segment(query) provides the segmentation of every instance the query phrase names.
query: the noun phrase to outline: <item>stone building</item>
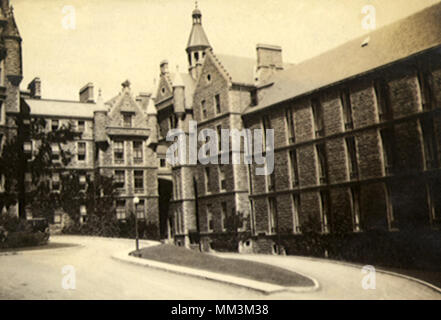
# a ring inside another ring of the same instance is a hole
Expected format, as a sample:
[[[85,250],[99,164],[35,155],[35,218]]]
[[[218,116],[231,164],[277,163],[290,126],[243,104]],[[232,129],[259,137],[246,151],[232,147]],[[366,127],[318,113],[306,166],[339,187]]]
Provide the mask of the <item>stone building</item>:
[[[177,243],[190,245],[193,231],[198,233],[206,246],[226,232],[224,222],[227,215],[242,212],[250,219],[243,229],[251,232],[247,250],[257,252],[278,252],[278,235],[295,241],[297,236],[310,229],[323,234],[342,233],[360,233],[371,230],[399,231],[410,230],[432,230],[438,227],[441,215],[439,163],[441,159],[438,101],[441,97],[440,59],[441,39],[440,25],[441,8],[438,4],[296,65],[283,63],[281,48],[273,45],[257,45],[257,59],[219,55],[212,49],[202,28],[200,9],[193,10],[193,25],[187,48],[189,72],[178,75],[169,73],[162,63],[161,74],[157,104],[160,128],[160,145],[170,145],[164,140],[168,129],[181,127],[188,135],[188,120],[197,120],[198,134],[205,128],[215,129],[220,135],[221,129],[274,129],[275,170],[272,175],[254,175],[256,165],[202,165],[172,165],[173,196],[171,201],[169,226]]]

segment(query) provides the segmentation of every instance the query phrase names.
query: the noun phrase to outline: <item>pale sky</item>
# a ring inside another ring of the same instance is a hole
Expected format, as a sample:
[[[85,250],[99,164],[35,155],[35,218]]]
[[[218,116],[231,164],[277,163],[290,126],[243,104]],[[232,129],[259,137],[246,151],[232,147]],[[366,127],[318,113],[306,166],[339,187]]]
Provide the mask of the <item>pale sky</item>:
[[[88,82],[94,83],[96,96],[100,87],[105,100],[117,95],[124,80],[130,79],[135,95],[140,91],[153,91],[153,78],[158,78],[160,61],[168,59],[171,71],[175,71],[178,64],[180,71],[187,71],[187,63],[185,49],[192,25],[191,14],[194,7],[194,0],[10,0],[23,41],[24,79],[22,83],[22,90],[36,76],[41,77],[43,98],[78,100],[78,90]],[[235,55],[256,58],[255,48],[257,43],[282,45],[284,62],[296,63],[311,57],[367,32],[362,27],[362,7],[372,4],[376,10],[376,24],[380,27],[436,3],[441,0],[199,0],[203,26],[215,53]],[[66,6],[74,6],[76,15],[76,29],[72,30],[63,28],[62,22],[65,17],[62,9]]]

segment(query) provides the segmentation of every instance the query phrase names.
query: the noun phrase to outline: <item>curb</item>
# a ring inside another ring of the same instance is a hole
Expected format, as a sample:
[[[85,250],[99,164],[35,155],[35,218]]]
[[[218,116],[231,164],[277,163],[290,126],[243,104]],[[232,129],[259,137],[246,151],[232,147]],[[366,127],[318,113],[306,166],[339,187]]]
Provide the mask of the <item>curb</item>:
[[[248,279],[207,271],[165,263],[129,256],[127,252],[123,252],[112,255],[112,258],[119,261],[152,268],[179,274],[220,282],[257,291],[266,294],[271,294],[284,291],[289,291],[297,293],[302,293],[317,291],[319,288],[318,282],[308,277],[310,279],[314,281],[314,286],[308,287],[286,287]]]
[[[374,267],[376,272],[382,273],[387,275],[394,276],[405,279],[411,281],[412,281],[425,286],[431,289],[440,294],[441,294],[441,288],[438,287],[430,283],[420,279],[410,276],[391,271],[384,270],[379,268]],[[301,256],[292,256],[292,257],[313,261],[323,261],[336,264],[350,267],[359,269],[365,266],[361,264],[359,265],[352,263],[341,261],[329,259],[323,259],[311,257]]]

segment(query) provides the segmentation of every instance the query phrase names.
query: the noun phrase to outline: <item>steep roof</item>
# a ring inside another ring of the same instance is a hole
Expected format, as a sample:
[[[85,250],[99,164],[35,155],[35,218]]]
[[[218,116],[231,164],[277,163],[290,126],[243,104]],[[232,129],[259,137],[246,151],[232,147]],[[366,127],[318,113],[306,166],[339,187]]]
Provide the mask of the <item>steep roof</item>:
[[[277,74],[273,78],[273,84],[270,88],[266,89],[258,106],[248,108],[245,113],[251,113],[267,107],[311,92],[316,90],[342,81],[403,59],[441,44],[441,2],[403,19],[346,43],[336,48],[294,66]]]
[[[255,81],[256,60],[251,58],[235,56],[230,55],[216,54],[215,57],[217,57],[222,65],[230,76],[233,83],[237,83],[249,85],[253,85]]]
[[[30,108],[31,115],[42,116],[70,117],[89,118],[93,118],[94,111],[95,107],[95,103],[83,103],[72,101],[55,100],[41,99],[24,99],[27,104]]]
[[[210,47],[209,41],[201,24],[194,24],[191,31],[188,41],[187,46],[187,50],[188,48],[197,47]]]

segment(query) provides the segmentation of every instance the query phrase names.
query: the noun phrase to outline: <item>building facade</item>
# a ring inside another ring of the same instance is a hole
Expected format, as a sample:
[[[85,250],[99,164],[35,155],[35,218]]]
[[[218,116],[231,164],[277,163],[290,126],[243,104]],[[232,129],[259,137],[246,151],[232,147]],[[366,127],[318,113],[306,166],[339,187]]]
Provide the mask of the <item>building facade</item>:
[[[196,164],[184,169],[182,165],[172,166],[171,174],[175,191],[170,209],[170,234],[179,244],[190,245],[192,232],[197,232],[207,249],[226,233],[224,222],[228,215],[243,213],[248,219],[242,230],[250,232],[250,238],[241,249],[251,252],[279,252],[279,236],[295,241],[297,236],[312,230],[321,234],[362,233],[374,230],[390,232],[436,230],[439,225],[441,208],[438,194],[440,190],[440,115],[438,106],[441,96],[440,65],[441,33],[439,29],[440,5],[436,5],[297,65],[283,63],[281,48],[273,45],[257,45],[257,60],[216,54],[202,29],[200,9],[193,12],[193,25],[187,49],[189,63],[188,82],[179,82],[188,94],[182,96],[186,103],[185,113],[180,111],[177,86],[168,88],[169,110],[157,104],[163,142],[166,130],[181,125],[183,118],[197,121],[199,135],[207,127],[221,134],[221,129],[274,129],[274,173],[267,175],[255,175],[256,164]],[[194,39],[201,40],[192,47]],[[169,120],[175,114],[177,121]]]

